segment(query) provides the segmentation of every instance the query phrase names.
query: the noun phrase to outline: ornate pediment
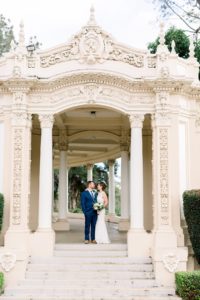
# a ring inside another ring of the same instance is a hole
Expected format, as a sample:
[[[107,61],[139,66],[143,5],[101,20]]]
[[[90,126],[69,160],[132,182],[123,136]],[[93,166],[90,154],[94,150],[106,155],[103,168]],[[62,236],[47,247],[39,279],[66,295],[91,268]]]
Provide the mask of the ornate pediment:
[[[98,63],[102,63],[106,61],[120,61],[134,66],[139,68],[144,66],[144,58],[146,53],[141,51],[134,50],[116,43],[113,38],[98,26],[95,21],[94,14],[94,10],[95,9],[91,8],[91,13],[89,21],[87,25],[83,27],[79,33],[75,35],[67,45],[60,48],[55,49],[46,54],[45,53],[40,55],[40,67],[45,68],[55,64],[67,61],[75,60],[81,63],[92,64]]]

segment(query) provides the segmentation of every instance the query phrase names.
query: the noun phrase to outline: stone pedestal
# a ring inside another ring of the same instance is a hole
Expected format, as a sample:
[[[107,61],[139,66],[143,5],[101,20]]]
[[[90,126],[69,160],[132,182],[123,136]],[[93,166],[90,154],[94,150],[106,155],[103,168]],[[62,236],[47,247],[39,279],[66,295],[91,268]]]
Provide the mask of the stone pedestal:
[[[31,244],[31,255],[35,256],[46,257],[52,257],[54,252],[55,240],[55,234],[54,230],[46,229],[48,230],[42,229],[37,231],[31,235],[30,246]]]

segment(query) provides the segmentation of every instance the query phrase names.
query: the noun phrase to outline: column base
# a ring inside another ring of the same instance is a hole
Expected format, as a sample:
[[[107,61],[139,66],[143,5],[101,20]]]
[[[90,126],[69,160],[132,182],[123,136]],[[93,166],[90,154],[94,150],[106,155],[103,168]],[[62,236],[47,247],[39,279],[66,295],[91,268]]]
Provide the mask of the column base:
[[[169,228],[169,230],[163,231],[159,230],[154,232],[154,245],[152,249],[152,255],[154,267],[155,277],[157,282],[162,285],[167,286],[174,286],[175,282],[174,273],[178,271],[187,271],[188,249],[185,247],[177,247],[177,237],[173,229]]]
[[[52,257],[53,255],[55,243],[55,234],[54,230],[48,229],[49,230],[43,229],[39,229],[34,233],[32,234],[31,239],[31,255],[33,255],[43,257]]]
[[[153,237],[152,233],[147,233],[145,230],[141,229],[135,230],[137,229],[129,229],[127,237],[128,249],[128,257],[149,257],[151,253],[151,250],[153,241]]]
[[[58,220],[54,223],[53,224],[53,229],[56,231],[69,231],[70,229],[70,225],[68,220],[66,219],[62,219],[64,220]]]
[[[118,230],[123,232],[127,232],[130,228],[130,223],[129,219],[122,219],[122,217],[119,221],[118,226]]]

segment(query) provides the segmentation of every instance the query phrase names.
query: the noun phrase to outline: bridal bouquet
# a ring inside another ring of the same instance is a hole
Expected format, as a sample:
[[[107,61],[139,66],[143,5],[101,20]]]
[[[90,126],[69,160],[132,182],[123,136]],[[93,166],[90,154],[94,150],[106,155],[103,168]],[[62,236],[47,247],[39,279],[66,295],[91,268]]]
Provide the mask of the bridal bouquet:
[[[104,205],[105,204],[101,203],[96,202],[96,204],[95,202],[93,206],[94,210],[95,210],[99,211],[103,209],[104,209]]]

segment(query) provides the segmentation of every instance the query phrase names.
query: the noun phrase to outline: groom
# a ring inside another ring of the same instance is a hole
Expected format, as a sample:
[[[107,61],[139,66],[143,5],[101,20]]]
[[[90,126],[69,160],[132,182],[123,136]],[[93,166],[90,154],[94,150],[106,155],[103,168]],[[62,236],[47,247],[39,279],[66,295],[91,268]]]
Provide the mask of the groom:
[[[81,193],[81,202],[82,210],[85,216],[85,244],[89,244],[90,241],[89,236],[91,233],[91,243],[96,244],[95,237],[95,230],[97,218],[97,211],[93,209],[93,206],[96,201],[97,193],[94,193],[93,190],[95,187],[95,183],[92,181],[88,181],[87,184],[87,189]]]

